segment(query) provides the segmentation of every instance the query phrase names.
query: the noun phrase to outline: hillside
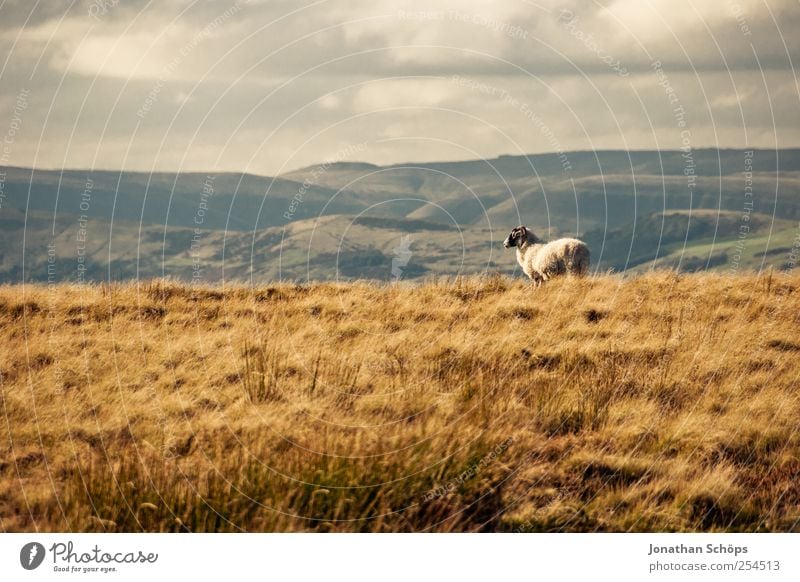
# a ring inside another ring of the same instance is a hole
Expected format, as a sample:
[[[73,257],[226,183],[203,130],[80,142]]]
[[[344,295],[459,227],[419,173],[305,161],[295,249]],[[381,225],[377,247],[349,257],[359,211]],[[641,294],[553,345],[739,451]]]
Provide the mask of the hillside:
[[[0,286],[0,387],[7,434],[0,452],[0,529],[14,531],[798,531],[800,524],[799,352],[800,277],[795,273],[739,275],[653,273],[637,277],[601,276],[580,280],[556,280],[538,289],[504,277],[443,279],[418,286],[331,283],[307,285],[192,287],[169,281],[103,285]]]
[[[800,219],[800,150],[756,150],[749,159],[744,150],[694,150],[690,177],[682,152],[623,151],[567,152],[572,168],[566,172],[555,155],[504,156],[491,160],[383,166],[349,162],[316,165],[273,177],[228,173],[219,174],[59,171],[4,168],[0,209],[0,282],[47,281],[49,267],[59,281],[77,280],[78,238],[85,239],[86,280],[126,280],[168,275],[188,282],[199,267],[201,282],[299,280],[390,280],[394,250],[403,242],[411,254],[402,279],[418,280],[430,275],[467,275],[491,272],[514,273],[515,262],[499,245],[513,226],[523,223],[546,236],[579,235],[591,243],[596,271],[677,267],[684,270],[730,269],[743,213],[755,214],[738,269],[786,268],[779,258]],[[48,263],[48,244],[56,261]],[[744,194],[752,182],[752,197]]]

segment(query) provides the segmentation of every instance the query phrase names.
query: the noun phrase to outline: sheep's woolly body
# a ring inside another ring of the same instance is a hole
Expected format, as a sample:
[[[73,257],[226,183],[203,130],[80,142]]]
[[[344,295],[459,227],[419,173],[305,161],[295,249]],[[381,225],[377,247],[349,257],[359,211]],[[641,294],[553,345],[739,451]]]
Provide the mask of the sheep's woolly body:
[[[551,278],[563,274],[584,275],[588,272],[590,260],[589,250],[585,243],[577,239],[571,238],[564,238],[546,243],[533,237],[517,248],[517,260],[526,275],[538,284]]]

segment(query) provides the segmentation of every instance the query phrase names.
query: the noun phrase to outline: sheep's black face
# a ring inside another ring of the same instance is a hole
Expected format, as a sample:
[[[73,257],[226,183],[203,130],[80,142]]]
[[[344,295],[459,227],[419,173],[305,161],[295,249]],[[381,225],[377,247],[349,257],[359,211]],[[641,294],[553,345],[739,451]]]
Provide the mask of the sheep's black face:
[[[524,239],[526,233],[526,229],[524,226],[520,226],[513,229],[503,243],[505,248],[518,247]]]

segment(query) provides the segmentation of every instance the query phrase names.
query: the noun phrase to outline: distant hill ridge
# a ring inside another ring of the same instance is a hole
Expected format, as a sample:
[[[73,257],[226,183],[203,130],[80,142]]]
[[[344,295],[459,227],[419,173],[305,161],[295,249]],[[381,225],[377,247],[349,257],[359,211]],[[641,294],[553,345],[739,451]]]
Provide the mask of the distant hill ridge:
[[[669,260],[683,268],[682,253],[694,258],[691,264],[724,269],[745,214],[756,216],[746,234],[747,256],[739,264],[749,268],[785,263],[774,247],[791,248],[800,216],[800,148],[765,150],[699,148],[691,151],[617,150],[565,152],[572,170],[565,172],[558,154],[503,155],[490,159],[377,165],[361,161],[323,162],[273,177],[240,172],[155,172],[93,170],[44,170],[15,167],[0,167],[0,225],[0,281],[40,280],[46,271],[47,245],[56,240],[60,279],[74,275],[78,221],[84,221],[89,255],[87,273],[97,279],[174,275],[184,279],[191,274],[192,261],[204,264],[203,277],[210,282],[226,277],[266,280],[277,278],[337,278],[337,256],[349,277],[382,278],[390,272],[381,262],[390,261],[402,235],[411,234],[410,258],[403,277],[500,269],[513,273],[514,263],[497,245],[511,227],[522,223],[549,236],[581,236],[590,241],[597,268],[640,269]]]

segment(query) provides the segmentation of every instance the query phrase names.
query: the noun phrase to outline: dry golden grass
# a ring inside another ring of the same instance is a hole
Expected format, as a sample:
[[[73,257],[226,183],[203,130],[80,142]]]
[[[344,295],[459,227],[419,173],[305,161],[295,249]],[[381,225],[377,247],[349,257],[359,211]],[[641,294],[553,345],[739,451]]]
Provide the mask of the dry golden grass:
[[[433,282],[416,287],[385,287],[356,283],[195,289],[169,281],[119,285],[0,287],[0,389],[4,438],[0,453],[0,523],[2,530],[83,531],[663,531],[754,530],[793,531],[800,529],[800,308],[800,279],[797,275],[725,276],[658,273],[632,279],[612,277],[554,281],[538,289],[499,277]]]

